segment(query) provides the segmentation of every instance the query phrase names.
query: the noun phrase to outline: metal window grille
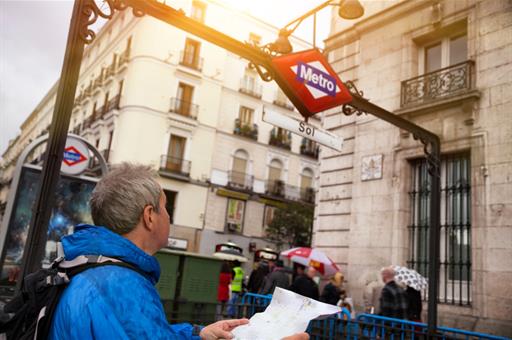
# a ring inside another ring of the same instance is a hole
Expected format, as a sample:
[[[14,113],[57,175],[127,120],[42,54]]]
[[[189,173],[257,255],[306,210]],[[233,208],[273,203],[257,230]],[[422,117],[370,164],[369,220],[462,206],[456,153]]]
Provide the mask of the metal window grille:
[[[471,305],[471,183],[469,154],[459,154],[443,158],[441,165],[441,210],[440,233],[441,237],[440,252],[439,299],[441,303]],[[426,161],[423,159],[412,161],[412,185],[409,193],[411,206],[411,222],[409,226],[410,250],[409,266],[413,268],[426,277],[428,277],[428,256],[431,183]]]

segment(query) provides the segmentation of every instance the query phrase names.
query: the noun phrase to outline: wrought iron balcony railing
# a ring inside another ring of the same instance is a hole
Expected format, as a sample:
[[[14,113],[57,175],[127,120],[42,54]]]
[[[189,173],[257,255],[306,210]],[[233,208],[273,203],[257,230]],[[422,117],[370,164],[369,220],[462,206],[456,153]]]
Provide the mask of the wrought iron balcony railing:
[[[300,199],[305,202],[313,204],[315,203],[315,192],[314,188],[300,188]]]
[[[315,159],[318,159],[319,155],[319,146],[314,142],[303,137],[302,142],[300,148],[300,154],[303,155],[311,157]]]
[[[117,58],[106,68],[105,77],[105,78],[109,78],[115,75],[117,71]]]
[[[185,116],[193,119],[197,119],[198,109],[198,105],[193,103],[176,98],[171,98],[170,107],[170,112],[173,112],[183,116]]]
[[[269,145],[270,145],[282,148],[289,150],[291,150],[291,132],[282,130],[280,134],[278,130],[279,129],[273,128],[270,135],[269,141]]]
[[[240,83],[239,92],[249,95],[258,99],[262,99],[262,86],[258,84],[257,84],[256,80],[250,77],[244,76],[244,78],[242,78]]]
[[[280,180],[268,180],[266,183],[266,194],[267,194],[278,197],[283,197],[284,199],[285,195],[286,185],[284,181]]]
[[[401,107],[407,107],[422,104],[449,97],[461,94],[474,88],[473,80],[474,62],[470,60],[464,62],[422,75],[408,80],[402,81],[401,86]]]
[[[115,109],[119,109],[120,100],[120,96],[119,94],[109,100],[106,106],[104,113],[105,114]]]
[[[169,172],[177,174],[184,176],[189,177],[190,175],[191,162],[178,157],[175,157],[166,155],[162,155],[160,165],[160,170],[162,171]]]
[[[228,186],[239,189],[252,190],[253,186],[253,184],[254,176],[252,176],[242,172],[229,171],[228,174]]]
[[[179,64],[194,69],[200,72],[202,71],[203,63],[203,58],[199,57],[197,54],[187,51],[181,51],[180,54],[180,59]]]
[[[258,126],[255,124],[247,124],[241,123],[240,119],[238,117],[236,120],[235,118],[235,123],[234,134],[257,140],[258,136]]]

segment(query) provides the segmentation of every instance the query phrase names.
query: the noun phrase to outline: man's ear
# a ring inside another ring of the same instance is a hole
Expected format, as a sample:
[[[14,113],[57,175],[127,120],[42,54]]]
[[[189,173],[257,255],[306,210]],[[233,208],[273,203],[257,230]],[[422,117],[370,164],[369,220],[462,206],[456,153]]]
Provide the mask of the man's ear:
[[[144,208],[142,216],[144,229],[145,228],[151,231],[153,228],[153,221],[154,223],[153,217],[154,207],[151,205],[146,205]]]

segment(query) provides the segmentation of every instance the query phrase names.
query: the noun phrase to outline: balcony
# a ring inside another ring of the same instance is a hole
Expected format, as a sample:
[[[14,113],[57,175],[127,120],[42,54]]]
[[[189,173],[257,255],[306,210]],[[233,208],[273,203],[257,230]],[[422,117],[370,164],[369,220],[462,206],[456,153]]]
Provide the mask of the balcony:
[[[107,79],[114,76],[116,74],[117,70],[117,58],[115,58],[113,62],[106,68],[105,74],[105,78]]]
[[[285,188],[286,186],[284,181],[280,180],[268,180],[266,183],[266,188],[265,193],[273,196],[278,197],[284,198],[285,196]]]
[[[288,110],[293,111],[295,108],[290,102],[286,96],[281,92],[283,91],[278,91],[273,102],[274,105],[284,108]]]
[[[160,171],[176,174],[182,176],[189,177],[190,175],[191,162],[187,160],[180,158],[166,155],[162,155],[160,165]]]
[[[184,66],[195,70],[200,72],[202,71],[203,63],[203,58],[200,57],[194,53],[192,53],[188,51],[181,51],[180,56],[179,64]]]
[[[106,70],[102,69],[99,75],[94,79],[93,84],[93,89],[95,90],[99,89],[103,85],[105,76],[104,78],[105,71]]]
[[[176,98],[171,98],[170,105],[170,112],[176,113],[180,115],[194,119],[197,119],[198,109],[198,105],[194,104],[193,103]]]
[[[119,57],[118,70],[121,71],[124,66],[129,62],[130,58],[130,48],[127,47],[121,54]]]
[[[228,187],[239,189],[252,191],[254,177],[245,173],[232,171],[228,171]]]
[[[474,78],[473,74],[474,70],[474,62],[470,60],[432,72],[407,80],[401,82],[401,107],[404,108],[418,105],[431,103],[439,100],[457,96],[468,92],[474,89]]]
[[[115,109],[119,109],[120,100],[120,96],[119,94],[114,97],[110,99],[106,105],[106,108],[103,114],[104,115],[109,112]]]
[[[282,130],[282,129],[273,128],[270,135],[269,141],[269,145],[270,145],[282,148],[287,150],[291,150],[291,132]]]
[[[93,82],[91,81],[89,85],[89,86],[86,87],[84,91],[84,97],[88,97],[92,95],[93,93]]]
[[[261,100],[262,96],[262,86],[257,84],[255,79],[254,78],[245,76],[241,81],[240,83],[239,92],[243,93]]]
[[[236,119],[235,120],[235,127],[233,132],[234,134],[253,139],[253,140],[257,140],[258,136],[258,127],[256,124],[252,124],[242,123],[241,122],[239,118],[238,118]]]
[[[314,159],[318,160],[319,154],[319,146],[314,142],[303,137],[302,142],[300,148],[300,154],[303,155],[308,156]]]
[[[300,188],[300,200],[301,200],[307,203],[314,204],[315,202],[315,192],[314,188]]]

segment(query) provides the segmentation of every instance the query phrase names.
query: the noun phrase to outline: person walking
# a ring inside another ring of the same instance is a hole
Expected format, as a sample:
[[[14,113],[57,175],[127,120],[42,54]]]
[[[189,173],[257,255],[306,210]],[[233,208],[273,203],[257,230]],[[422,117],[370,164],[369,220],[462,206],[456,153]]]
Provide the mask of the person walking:
[[[380,315],[392,318],[403,319],[407,319],[407,298],[402,288],[398,286],[394,280],[395,272],[392,267],[386,267],[381,270],[381,275],[382,279],[385,284],[381,292],[380,299],[380,309],[378,313]]]
[[[272,267],[272,272],[268,274],[265,278],[263,286],[258,293],[264,295],[269,294],[273,294],[276,287],[285,288],[283,289],[288,289],[290,285],[290,278],[288,273],[287,273],[282,260],[277,260],[273,268]]]
[[[228,316],[233,317],[235,316],[237,310],[236,306],[242,293],[243,288],[243,284],[244,272],[239,261],[234,261],[232,270],[231,293],[231,297],[228,308]]]
[[[247,290],[251,293],[258,293],[262,287],[265,278],[270,271],[269,267],[269,263],[265,260],[261,260],[257,265],[257,267],[251,272],[247,286]]]
[[[407,311],[407,319],[411,321],[421,322],[422,303],[421,298],[421,292],[409,286],[408,286],[405,292],[407,297],[408,306]]]
[[[320,301],[333,305],[337,305],[337,304],[340,299],[340,295],[344,278],[341,272],[336,272],[335,274],[325,286],[320,297]]]
[[[225,313],[226,302],[227,303],[229,299],[229,286],[231,282],[232,278],[231,268],[228,262],[225,261],[222,263],[221,270],[219,277],[218,294],[217,299],[219,303],[218,310],[218,317],[219,319],[223,317]]]
[[[317,274],[316,269],[312,267],[308,267],[304,274],[299,274],[294,281],[290,287],[290,290],[294,292],[303,296],[311,298],[317,300],[319,299],[319,293],[318,286],[313,279]]]

